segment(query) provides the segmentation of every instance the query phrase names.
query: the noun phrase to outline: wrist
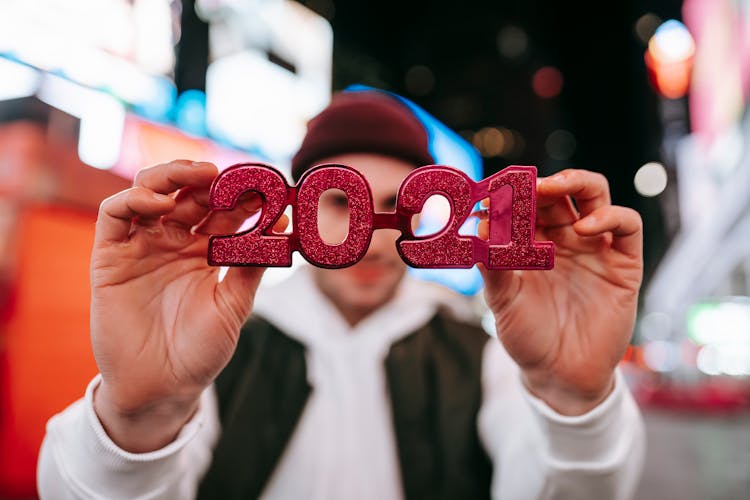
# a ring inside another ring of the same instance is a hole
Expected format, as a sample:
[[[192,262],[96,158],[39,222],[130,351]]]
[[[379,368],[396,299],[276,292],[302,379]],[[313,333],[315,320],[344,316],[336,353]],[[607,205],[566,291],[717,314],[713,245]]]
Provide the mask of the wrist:
[[[112,441],[123,450],[133,453],[143,453],[157,450],[165,446],[174,440],[182,428],[198,410],[200,395],[153,402],[136,407],[118,404],[109,387],[103,380],[94,390],[93,397],[93,404],[94,410],[102,426]]]
[[[521,379],[524,386],[532,395],[541,400],[560,415],[569,416],[576,416],[585,414],[597,407],[612,393],[615,385],[615,377],[614,372],[601,383],[595,385],[589,384],[583,389],[559,382],[549,375],[522,372]]]

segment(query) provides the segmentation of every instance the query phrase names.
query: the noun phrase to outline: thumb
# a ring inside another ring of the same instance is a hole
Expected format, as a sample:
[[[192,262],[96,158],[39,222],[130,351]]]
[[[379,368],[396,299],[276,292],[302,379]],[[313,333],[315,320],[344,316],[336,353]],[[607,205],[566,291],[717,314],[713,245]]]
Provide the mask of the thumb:
[[[518,293],[520,289],[521,279],[521,273],[516,270],[488,270],[481,262],[477,266],[483,278],[485,285],[484,292],[486,301],[489,308],[495,313],[507,305]]]
[[[266,269],[265,267],[231,267],[227,273],[224,280],[218,284],[218,290],[232,303],[229,305],[242,315],[243,321],[249,313],[258,287],[261,279]],[[289,222],[288,217],[283,213],[273,227],[274,233],[282,233],[286,228]]]
[[[240,317],[243,322],[249,314],[256,292],[263,274],[266,268],[258,267],[231,267],[222,282],[218,284],[218,292],[226,298],[229,307]]]

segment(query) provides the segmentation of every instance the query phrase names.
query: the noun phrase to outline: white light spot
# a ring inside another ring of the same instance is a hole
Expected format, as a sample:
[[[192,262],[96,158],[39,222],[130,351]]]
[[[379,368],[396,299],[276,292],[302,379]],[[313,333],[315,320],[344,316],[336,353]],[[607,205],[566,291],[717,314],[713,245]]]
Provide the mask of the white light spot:
[[[634,180],[635,187],[638,193],[646,197],[652,197],[661,194],[666,188],[668,179],[666,170],[663,165],[657,162],[650,162],[645,164],[636,172]]]
[[[643,339],[647,341],[666,340],[670,337],[672,326],[671,318],[666,313],[660,312],[653,312],[644,316],[640,322],[640,333]]]
[[[32,95],[38,87],[40,78],[39,72],[31,68],[4,58],[0,57],[0,75],[2,75],[2,79],[0,79],[0,101],[12,99]]]
[[[703,346],[697,354],[696,362],[697,368],[706,375],[719,375],[721,372],[721,359],[718,350],[713,346]]]
[[[677,366],[679,360],[676,346],[669,342],[665,341],[653,341],[645,344],[643,352],[646,365],[654,371],[663,372],[673,371]]]
[[[695,43],[692,36],[685,26],[681,22],[674,20],[668,20],[657,29],[649,43],[649,49],[656,60],[661,63],[665,64],[687,60],[690,57],[695,53]]]

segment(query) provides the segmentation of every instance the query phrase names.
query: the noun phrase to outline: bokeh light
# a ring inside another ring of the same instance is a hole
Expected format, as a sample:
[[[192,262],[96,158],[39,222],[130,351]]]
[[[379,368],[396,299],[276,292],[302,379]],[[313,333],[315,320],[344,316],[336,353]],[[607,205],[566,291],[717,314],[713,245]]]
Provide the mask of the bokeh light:
[[[415,65],[408,69],[405,75],[405,85],[410,94],[417,96],[423,96],[428,94],[433,90],[435,83],[435,78],[431,69],[423,65]]]
[[[643,196],[648,197],[653,197],[662,193],[667,186],[668,178],[666,170],[662,164],[657,162],[649,162],[639,168],[635,175],[634,182],[636,191]]]
[[[675,20],[669,20],[659,26],[650,40],[645,56],[645,60],[652,83],[663,96],[672,99],[680,98],[686,94],[689,88],[693,57],[695,53],[695,42],[685,25]]]
[[[572,133],[566,130],[559,129],[552,132],[547,138],[545,142],[545,148],[549,156],[556,160],[569,160],[573,155],[576,149],[576,140]]]
[[[668,20],[657,28],[649,43],[649,51],[656,61],[663,64],[678,62],[686,60],[695,53],[695,44],[691,35],[684,24],[675,20]]]
[[[559,95],[562,89],[564,80],[561,72],[557,68],[550,66],[546,66],[537,70],[532,77],[532,87],[535,93],[540,97],[547,99],[555,97]]]
[[[487,158],[502,156],[509,157],[516,157],[523,149],[524,144],[521,134],[517,132],[504,127],[484,127],[472,135],[471,142],[481,155]]]
[[[643,354],[646,365],[653,370],[659,372],[669,372],[674,370],[677,366],[679,362],[679,352],[676,345],[667,341],[653,341],[645,343]]]
[[[650,39],[662,23],[662,21],[660,17],[653,13],[647,13],[643,15],[636,21],[634,29],[637,37],[644,45],[648,43]]]
[[[529,43],[527,33],[521,28],[514,25],[510,25],[501,29],[498,33],[496,38],[498,51],[504,58],[512,60],[521,58],[527,51]]]

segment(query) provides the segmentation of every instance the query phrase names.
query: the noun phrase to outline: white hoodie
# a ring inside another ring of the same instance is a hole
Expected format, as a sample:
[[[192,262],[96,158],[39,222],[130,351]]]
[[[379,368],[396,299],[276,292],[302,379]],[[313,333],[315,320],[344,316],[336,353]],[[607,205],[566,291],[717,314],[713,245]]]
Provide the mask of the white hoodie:
[[[404,498],[383,364],[391,344],[427,323],[439,306],[449,306],[460,316],[460,298],[436,286],[406,278],[394,300],[351,328],[315,286],[307,269],[303,268],[286,281],[257,293],[254,311],[306,346],[308,378],[313,389],[298,425],[264,491],[262,499],[378,500]],[[517,367],[496,339],[489,339],[483,354],[482,382],[483,398],[478,420],[479,435],[494,465],[492,492],[494,499],[568,498],[578,500],[625,499],[633,497],[643,462],[645,442],[641,417],[619,371],[613,393],[595,409],[582,416],[564,417],[523,389]],[[155,452],[132,454],[117,447],[106,434],[93,409],[93,392],[101,379],[95,377],[83,398],[49,421],[38,467],[39,493],[43,499],[100,498],[193,498],[200,480],[210,464],[213,447],[220,433],[216,397],[212,388],[203,393],[200,409],[173,443]]]

